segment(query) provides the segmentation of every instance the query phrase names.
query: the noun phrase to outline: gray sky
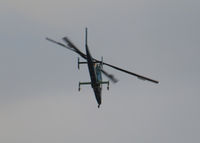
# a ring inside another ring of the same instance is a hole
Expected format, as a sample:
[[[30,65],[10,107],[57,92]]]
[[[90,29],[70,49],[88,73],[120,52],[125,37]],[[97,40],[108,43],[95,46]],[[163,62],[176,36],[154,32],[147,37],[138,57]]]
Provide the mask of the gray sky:
[[[125,142],[130,143],[170,143],[200,143],[200,122],[200,98],[199,94],[200,76],[200,47],[200,17],[200,0],[133,0],[84,0],[58,0],[54,1],[40,0],[29,1],[25,0],[0,0],[0,16],[1,20],[0,35],[0,104],[0,142],[5,143],[64,143],[68,142],[77,143],[100,143],[104,142],[115,143]],[[90,80],[87,67],[82,66],[79,72],[77,68],[77,55],[45,40],[47,36],[59,41],[64,36],[68,36],[84,52],[84,29],[87,25],[89,29],[89,45],[92,55],[97,58],[104,56],[104,61],[160,81],[160,85],[155,85],[149,82],[144,82],[123,73],[104,67],[108,71],[116,76],[120,81],[116,84],[111,84],[110,91],[103,89],[103,104],[99,110],[90,87],[83,87],[79,94],[78,89],[78,82]]]

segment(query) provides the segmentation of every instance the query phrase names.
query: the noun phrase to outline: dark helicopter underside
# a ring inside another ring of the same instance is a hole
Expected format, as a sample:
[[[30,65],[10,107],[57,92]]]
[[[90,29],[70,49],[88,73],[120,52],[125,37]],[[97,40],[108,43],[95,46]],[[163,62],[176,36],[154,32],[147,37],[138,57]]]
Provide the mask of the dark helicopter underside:
[[[91,80],[91,85],[93,89],[98,105],[98,109],[100,107],[101,101],[101,86],[97,79],[97,78],[95,70],[95,65],[94,67],[95,62],[93,60],[87,45],[86,46],[86,50],[87,60],[88,68]]]

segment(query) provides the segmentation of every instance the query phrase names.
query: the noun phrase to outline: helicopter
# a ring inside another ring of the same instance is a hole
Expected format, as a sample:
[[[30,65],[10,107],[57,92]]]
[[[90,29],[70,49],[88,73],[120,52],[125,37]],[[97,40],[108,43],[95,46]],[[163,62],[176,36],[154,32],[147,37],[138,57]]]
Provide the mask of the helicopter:
[[[119,71],[126,73],[130,75],[135,76],[139,79],[144,80],[157,84],[159,83],[159,81],[134,73],[118,67],[110,64],[103,61],[103,58],[100,59],[102,60],[98,60],[94,58],[93,58],[89,50],[88,43],[87,45],[88,30],[89,29],[85,28],[85,46],[86,54],[82,52],[72,43],[68,37],[64,37],[62,38],[66,45],[62,43],[56,41],[47,37],[46,40],[61,46],[76,53],[81,57],[87,61],[81,62],[79,57],[78,59],[78,69],[79,69],[81,64],[87,64],[90,77],[90,82],[79,82],[79,86],[78,88],[79,92],[81,89],[81,85],[91,85],[92,89],[93,89],[96,100],[98,104],[98,108],[99,108],[102,102],[102,86],[103,84],[107,84],[107,90],[109,90],[109,85],[109,80],[112,81],[114,83],[118,82],[118,80],[113,76],[115,75],[110,74],[103,69],[103,65],[105,65]],[[102,78],[102,74],[103,74],[109,79],[108,81],[103,81]]]

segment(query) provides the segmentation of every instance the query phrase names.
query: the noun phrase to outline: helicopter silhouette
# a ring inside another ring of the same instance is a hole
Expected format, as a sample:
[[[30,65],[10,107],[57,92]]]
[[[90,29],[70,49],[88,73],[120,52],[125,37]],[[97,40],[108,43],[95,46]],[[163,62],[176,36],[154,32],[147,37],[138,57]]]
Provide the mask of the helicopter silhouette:
[[[109,81],[103,81],[102,78],[102,74],[103,74],[110,80],[114,83],[118,82],[118,80],[113,76],[115,75],[110,74],[103,69],[103,65],[105,65],[119,71],[135,76],[140,79],[143,80],[144,80],[157,84],[160,82],[150,78],[137,74],[126,70],[110,64],[103,61],[103,57],[101,60],[98,60],[92,57],[88,47],[87,40],[87,27],[85,30],[85,46],[86,54],[85,54],[78,49],[67,37],[62,38],[65,43],[66,41],[66,45],[62,43],[56,41],[47,37],[46,40],[52,42],[70,50],[76,53],[84,59],[87,61],[83,62],[80,62],[80,60],[78,57],[78,69],[80,68],[80,64],[87,64],[90,77],[90,82],[79,82],[79,86],[78,90],[80,91],[81,87],[81,85],[91,85],[92,89],[93,89],[96,100],[98,104],[98,108],[99,108],[102,102],[102,84],[107,84],[107,90],[109,90]]]

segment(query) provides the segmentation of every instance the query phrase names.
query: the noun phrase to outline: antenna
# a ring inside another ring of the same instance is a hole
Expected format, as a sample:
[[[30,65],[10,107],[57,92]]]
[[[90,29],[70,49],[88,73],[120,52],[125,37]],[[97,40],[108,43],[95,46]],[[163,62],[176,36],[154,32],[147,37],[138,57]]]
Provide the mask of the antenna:
[[[87,47],[87,26],[85,29],[85,44]]]

